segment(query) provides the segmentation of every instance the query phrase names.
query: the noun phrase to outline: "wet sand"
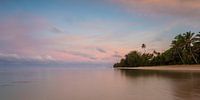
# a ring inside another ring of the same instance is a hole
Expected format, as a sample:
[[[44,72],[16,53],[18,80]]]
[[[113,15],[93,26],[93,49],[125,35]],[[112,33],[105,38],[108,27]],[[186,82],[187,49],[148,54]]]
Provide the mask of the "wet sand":
[[[169,71],[195,71],[200,72],[200,65],[171,65],[167,66],[155,66],[141,67],[119,67],[115,69],[130,70],[132,69],[133,70],[154,70]]]

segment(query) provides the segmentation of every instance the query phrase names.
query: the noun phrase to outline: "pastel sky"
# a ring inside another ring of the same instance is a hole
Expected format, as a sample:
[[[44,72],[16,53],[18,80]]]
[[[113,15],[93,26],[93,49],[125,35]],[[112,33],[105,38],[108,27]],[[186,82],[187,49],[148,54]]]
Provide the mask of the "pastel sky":
[[[170,42],[177,34],[192,30],[192,31],[197,32],[199,31],[200,23],[200,0],[0,0],[0,63],[6,63],[17,62],[21,63],[28,62],[71,62],[78,63],[82,62],[97,63],[112,63],[117,61],[127,53],[132,50],[137,50],[141,51],[141,43],[146,43],[148,52],[152,52],[154,50],[159,51],[163,51],[170,46]]]

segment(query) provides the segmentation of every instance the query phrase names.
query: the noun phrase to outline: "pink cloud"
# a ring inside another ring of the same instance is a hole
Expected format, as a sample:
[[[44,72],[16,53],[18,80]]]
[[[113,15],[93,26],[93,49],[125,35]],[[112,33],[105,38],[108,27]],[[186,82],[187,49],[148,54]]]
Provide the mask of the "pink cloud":
[[[200,1],[198,0],[111,0],[112,2],[117,4],[120,5],[124,6],[127,10],[131,12],[134,11],[140,11],[138,12],[143,13],[145,16],[145,12],[147,16],[151,15],[155,15],[153,14],[160,15],[165,15],[170,16],[168,15],[174,16],[189,17],[193,17],[198,18],[198,17],[200,14],[199,9],[200,11]]]
[[[104,33],[104,34],[97,35],[85,34],[79,34],[65,33],[65,31],[59,31],[57,26],[55,30],[54,28],[54,32],[63,33],[61,34],[53,34],[53,36],[48,36],[44,37],[43,31],[51,32],[52,30],[51,29],[53,25],[43,17],[39,17],[32,15],[21,15],[19,16],[12,16],[7,18],[3,21],[1,21],[0,25],[1,35],[0,39],[1,43],[0,46],[5,45],[0,50],[0,52],[11,54],[16,54],[20,56],[26,56],[35,57],[39,59],[42,58],[49,58],[47,59],[53,58],[57,60],[65,61],[88,62],[112,62],[117,58],[112,55],[116,56],[115,51],[116,51],[120,52],[116,55],[123,55],[128,52],[132,48],[128,49],[120,49],[119,46],[118,42],[116,42],[116,40],[113,41],[115,34],[110,33],[106,34],[108,32],[112,32],[109,27],[103,25],[102,21],[100,26],[98,25],[96,29],[98,31]],[[89,23],[87,23],[85,27],[89,27],[93,26],[95,27],[93,22]],[[58,52],[58,50],[63,50],[66,52]],[[125,28],[127,24],[126,22],[125,25],[123,24]],[[48,33],[46,34],[51,34],[52,35],[52,33]],[[129,24],[128,25],[132,25],[133,24]],[[120,24],[119,27],[121,27],[121,26]]]
[[[12,52],[12,51],[25,54],[27,53],[28,54],[34,53],[34,50],[39,46],[40,42],[36,37],[35,39],[35,33],[45,30],[47,27],[48,22],[43,18],[31,15],[18,15],[16,16],[11,16],[4,19],[1,19],[4,21],[1,21],[0,26],[1,33],[0,34],[1,35],[0,40],[4,46],[4,50],[5,48],[8,53],[8,51]]]

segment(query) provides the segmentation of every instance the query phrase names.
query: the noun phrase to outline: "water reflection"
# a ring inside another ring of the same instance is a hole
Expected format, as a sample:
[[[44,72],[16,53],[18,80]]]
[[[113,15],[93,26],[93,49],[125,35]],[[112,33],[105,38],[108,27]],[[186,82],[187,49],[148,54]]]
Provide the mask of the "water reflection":
[[[155,90],[150,91],[146,89],[142,88],[145,90],[144,93],[144,97],[146,93],[145,92],[156,92],[157,96],[156,98],[157,98],[161,95],[162,95],[163,100],[170,100],[169,98],[171,98],[171,100],[198,100],[200,99],[200,73],[194,72],[179,72],[161,71],[148,71],[142,70],[144,71],[136,70],[120,70],[122,76],[127,78],[127,80],[131,80],[135,82],[138,82],[144,85],[144,83],[145,82],[148,84],[145,84],[151,87],[151,83],[152,82],[146,80],[149,80],[150,79],[154,84],[153,86]],[[168,94],[169,95],[164,94],[159,94],[164,92]],[[166,83],[164,84],[160,81],[165,81]],[[159,87],[158,89],[159,85],[161,85],[160,88]],[[158,84],[161,83],[163,84]]]
[[[191,72],[177,72],[155,71],[150,71],[128,70],[114,70],[110,68],[106,69],[95,68],[87,69],[80,68],[75,69],[63,68],[25,68],[21,69],[18,68],[16,69],[0,70],[0,100],[200,100],[200,74]]]

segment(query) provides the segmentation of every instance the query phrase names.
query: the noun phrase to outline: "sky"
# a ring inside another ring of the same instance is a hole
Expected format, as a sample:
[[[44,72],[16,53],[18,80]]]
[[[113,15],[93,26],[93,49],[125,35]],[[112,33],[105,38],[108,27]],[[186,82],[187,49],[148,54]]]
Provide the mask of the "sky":
[[[162,52],[170,47],[171,40],[178,34],[188,31],[198,32],[200,25],[199,21],[200,19],[200,0],[0,0],[0,63],[6,64],[7,63],[75,63],[113,63],[117,61],[130,51],[134,50],[138,50],[142,52],[141,45],[143,43],[147,45],[146,51],[151,52],[154,50]]]

